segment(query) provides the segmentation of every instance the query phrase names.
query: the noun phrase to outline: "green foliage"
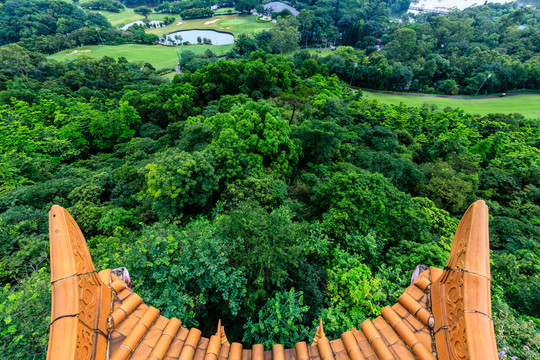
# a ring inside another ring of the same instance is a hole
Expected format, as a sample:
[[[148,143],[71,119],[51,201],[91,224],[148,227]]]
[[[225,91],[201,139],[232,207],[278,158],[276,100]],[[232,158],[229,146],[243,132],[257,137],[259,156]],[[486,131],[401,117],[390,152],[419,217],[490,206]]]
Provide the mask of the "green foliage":
[[[540,280],[536,274],[540,272],[540,267],[537,256],[539,250],[537,241],[532,242],[533,249],[522,249],[516,250],[512,253],[501,252],[497,251],[492,253],[493,269],[493,281],[504,289],[504,296],[509,305],[523,313],[534,317],[540,310]]]
[[[152,13],[152,9],[151,9],[146,6],[142,6],[138,7],[133,10],[134,12],[142,15],[146,17],[147,17],[148,14]]]
[[[296,138],[300,139],[302,144],[304,157],[311,162],[324,162],[330,160],[337,150],[345,130],[341,127],[332,119],[326,119],[324,120],[308,120],[303,122],[299,127],[294,129],[294,134]]]
[[[47,219],[45,213],[36,210],[28,206],[14,206],[0,214],[0,246],[3,250],[0,260],[0,279],[4,282],[20,278],[25,279],[30,276],[37,270],[48,263],[48,244],[46,224]]]
[[[526,351],[538,352],[538,238],[540,233],[538,121],[515,114],[470,115],[459,109],[386,105],[362,99],[362,93],[345,86],[351,82],[377,87],[434,90],[446,80],[454,80],[462,92],[479,85],[475,77],[493,71],[491,90],[503,84],[503,69],[528,67],[522,85],[535,73],[535,53],[517,54],[529,49],[518,40],[537,25],[531,19],[535,9],[523,10],[523,18],[531,29],[477,36],[490,45],[469,49],[454,36],[502,21],[517,24],[508,5],[484,6],[466,11],[469,18],[492,11],[502,18],[494,22],[487,17],[465,26],[454,17],[420,16],[414,24],[387,24],[379,3],[369,0],[354,8],[345,0],[336,13],[334,3],[296,4],[303,9],[298,18],[279,19],[279,32],[298,26],[303,45],[332,42],[344,31],[366,51],[343,46],[324,59],[303,50],[286,59],[270,52],[281,52],[271,32],[260,32],[251,37],[239,36],[230,59],[219,59],[211,50],[201,55],[183,50],[179,64],[184,74],[169,81],[159,78],[149,64],[83,56],[66,63],[48,61],[30,49],[52,49],[66,42],[79,44],[97,36],[95,28],[74,28],[65,36],[23,38],[21,44],[0,47],[0,270],[2,353],[9,357],[43,356],[49,302],[46,271],[48,267],[47,212],[52,204],[60,204],[72,214],[86,236],[97,269],[127,266],[137,292],[150,304],[209,334],[221,317],[231,341],[288,343],[309,339],[320,316],[330,337],[379,314],[381,306],[394,303],[409,282],[411,272],[417,264],[444,266],[459,218],[470,203],[482,197],[489,204],[494,318],[499,343],[510,355],[535,358]],[[143,28],[122,32],[102,26],[98,32],[106,39],[138,41],[146,36]],[[166,5],[173,11],[201,6],[194,1]],[[0,6],[0,23],[7,10],[14,12],[13,1]],[[500,46],[507,52],[503,58],[485,47]],[[49,3],[33,2],[43,7],[33,13],[37,19]],[[74,25],[64,16],[57,29]],[[24,28],[34,28],[33,18],[27,16]],[[406,56],[399,64],[386,55]],[[478,64],[478,69],[465,59],[464,51]],[[22,2],[19,11],[28,13],[27,2]],[[0,39],[11,26],[1,27]],[[389,6],[399,8],[400,2],[390,1]],[[345,9],[357,17],[342,15]],[[382,44],[382,52],[370,49]],[[406,53],[395,52],[405,46]]]
[[[230,256],[231,262],[235,268],[245,268],[247,273],[247,296],[244,304],[249,315],[255,312],[272,294],[277,289],[290,286],[292,275],[298,273],[301,264],[307,261],[309,255],[314,255],[325,247],[325,239],[311,234],[308,224],[294,222],[292,218],[293,214],[287,207],[280,207],[274,210],[269,214],[256,204],[242,204],[238,209],[234,210],[227,216],[219,218],[216,224],[219,236],[225,238],[230,247]]]
[[[211,154],[198,152],[190,153],[170,149],[156,155],[154,161],[146,165],[147,194],[151,195],[154,199],[153,209],[160,218],[167,218],[178,216],[187,207],[202,209],[209,205],[213,193],[217,188],[219,176],[215,174],[215,165]]]
[[[81,7],[92,10],[103,10],[111,12],[115,12],[118,13],[124,10],[124,6],[118,1],[114,0],[90,0],[80,5]]]
[[[8,357],[12,359],[45,358],[47,348],[51,298],[50,291],[50,275],[43,269],[27,277],[22,279],[21,283],[13,287],[7,284],[0,288],[0,351],[3,357]]]
[[[287,197],[287,186],[281,181],[267,175],[261,175],[258,177],[254,177],[250,176],[245,179],[239,179],[229,184],[226,190],[222,196],[232,204],[235,204],[245,202],[249,200],[254,200],[264,208],[270,210],[278,207],[283,204]]]
[[[225,316],[236,316],[242,305],[242,301],[246,294],[246,279],[243,267],[231,267],[228,258],[230,254],[229,245],[225,238],[220,236],[215,225],[205,220],[196,220],[182,228],[164,223],[158,223],[152,226],[144,227],[141,234],[126,241],[122,236],[114,236],[97,240],[98,246],[92,255],[100,268],[114,268],[122,265],[128,268],[133,279],[134,290],[150,304],[162,310],[164,316],[170,317],[175,316],[181,318],[186,326],[197,326],[200,317],[216,311]]]
[[[335,172],[330,177],[315,188],[312,201],[321,209],[327,209],[323,215],[323,224],[329,234],[336,239],[344,240],[345,234],[353,231],[364,235],[370,231],[374,231],[384,238],[391,239],[393,244],[406,239],[421,242],[427,241],[428,236],[428,218],[410,197],[394,188],[383,176],[354,168]]]
[[[190,8],[192,9],[187,9],[180,12],[180,16],[185,20],[192,19],[200,18],[211,17],[215,14],[214,13],[210,8]]]
[[[208,150],[213,153],[217,163],[220,175],[226,178],[235,178],[248,171],[259,172],[264,168],[268,168],[278,177],[285,177],[291,173],[294,165],[298,160],[299,151],[297,142],[292,138],[292,132],[286,121],[282,119],[277,109],[265,101],[251,102],[235,108],[228,114],[218,114],[205,120],[215,131],[214,140]]]
[[[335,337],[353,327],[357,327],[364,320],[369,317],[374,317],[378,315],[386,299],[381,287],[381,280],[373,278],[371,272],[367,266],[362,263],[362,258],[338,247],[334,250],[333,257],[328,274],[327,290],[328,294],[328,307],[323,310],[321,316],[326,334],[331,337]]]
[[[107,117],[103,116],[93,119],[89,126],[90,134],[95,138],[94,142],[95,146],[101,149],[110,147],[117,143],[125,141],[131,138],[135,135],[135,128],[140,125],[141,120],[136,110],[126,102],[120,102],[119,107],[109,111]]]
[[[249,318],[243,327],[246,331],[242,340],[244,342],[262,344],[269,350],[275,344],[282,344],[287,348],[293,348],[295,343],[308,340],[310,329],[302,323],[310,307],[303,305],[303,292],[295,292],[293,287],[289,291],[277,292],[274,297],[269,299],[263,307],[259,310],[257,319]]]
[[[496,285],[492,287],[492,297],[493,319],[497,346],[499,351],[503,351],[507,357],[514,356],[525,359],[537,360],[540,359],[540,325],[536,318],[517,316],[514,310],[507,305],[504,300],[503,290],[500,286]]]

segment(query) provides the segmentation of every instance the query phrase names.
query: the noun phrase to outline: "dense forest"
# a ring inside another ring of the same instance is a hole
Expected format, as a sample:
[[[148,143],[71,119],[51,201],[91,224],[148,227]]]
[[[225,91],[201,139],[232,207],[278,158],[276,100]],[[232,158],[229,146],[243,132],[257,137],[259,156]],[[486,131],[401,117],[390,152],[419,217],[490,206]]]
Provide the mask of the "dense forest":
[[[399,19],[390,16],[389,4],[376,0],[361,2],[348,0],[341,1],[338,9],[331,2],[295,3],[300,11],[299,16],[287,16],[288,10],[277,14],[278,27],[254,34],[240,34],[235,40],[235,48],[227,54],[227,59],[246,59],[253,50],[276,54],[287,54],[301,46],[306,48],[331,44],[352,46],[355,50],[333,54],[315,59],[323,74],[335,74],[341,79],[355,86],[375,89],[452,95],[463,94],[487,94],[540,89],[540,10],[535,6],[519,8],[514,4],[479,6],[441,16],[437,14],[404,15]],[[145,32],[143,27],[134,26],[125,31],[112,27],[102,15],[59,0],[8,0],[0,9],[0,45],[15,43],[31,51],[49,54],[82,45],[135,43],[152,44],[159,41],[159,37]],[[157,12],[179,14],[186,19],[211,16],[209,2],[184,0],[176,3],[164,2],[153,9]],[[248,9],[262,7],[255,1],[245,5]],[[82,4],[97,7],[92,4],[103,0]],[[142,7],[146,13],[152,9]]]
[[[332,336],[377,314],[383,304],[393,303],[410,280],[411,271],[417,264],[444,266],[458,220],[470,203],[481,197],[489,204],[491,220],[492,297],[498,346],[521,358],[538,358],[539,315],[539,128],[538,119],[527,119],[518,114],[477,116],[459,110],[389,106],[362,99],[362,92],[349,89],[335,76],[307,70],[312,61],[254,52],[243,61],[217,60],[209,54],[184,60],[184,66],[199,62],[200,68],[166,83],[148,65],[141,68],[124,60],[82,58],[69,64],[45,61],[35,54],[25,53],[30,61],[18,71],[3,73],[0,137],[0,230],[2,295],[0,299],[1,352],[11,358],[44,357],[50,308],[47,214],[52,203],[67,208],[82,228],[98,268],[128,267],[136,291],[149,303],[182,319],[187,326],[197,326],[209,331],[221,317],[230,338],[247,344],[281,342],[287,345],[313,337],[316,319],[323,318],[326,332]]]
[[[0,359],[45,359],[50,309],[48,212],[53,203],[67,208],[82,229],[97,269],[128,267],[135,291],[166,316],[178,316],[187,327],[196,326],[209,335],[221,318],[229,339],[247,345],[281,343],[288,347],[313,337],[320,317],[330,338],[379,314],[383,305],[394,303],[409,283],[412,271],[419,264],[444,267],[458,222],[470,203],[483,198],[489,206],[493,315],[498,349],[519,359],[540,359],[540,121],[517,114],[475,115],[451,108],[392,106],[365,99],[362,92],[347,85],[422,92],[473,93],[490,72],[485,92],[540,88],[540,54],[539,10],[534,7],[516,9],[511,5],[479,6],[445,16],[427,15],[396,21],[389,17],[388,6],[395,13],[405,6],[403,2],[341,1],[340,7],[325,1],[292,3],[301,11],[297,17],[279,16],[275,29],[237,37],[234,48],[222,59],[209,50],[200,55],[184,49],[179,62],[184,75],[166,81],[150,63],[132,63],[124,59],[81,57],[65,64],[45,59],[46,54],[81,44],[136,42],[153,43],[157,37],[136,26],[125,32],[112,27],[103,16],[59,0],[0,1],[0,157]],[[287,54],[299,44],[309,46],[327,41],[346,45],[323,57],[305,50]],[[208,7],[207,1],[185,1],[182,10]]]
[[[334,22],[331,11],[323,12],[318,1],[313,10],[301,10],[299,16],[281,19],[279,29],[259,33],[252,37],[241,36],[235,44],[235,53],[242,55],[257,50],[283,54],[283,49],[276,45],[290,44],[285,50],[294,50],[299,44],[307,47],[330,43],[354,46],[357,50],[348,54],[334,54],[318,59],[319,65],[325,65],[330,74],[334,73],[343,80],[360,87],[399,91],[409,91],[452,95],[463,94],[475,94],[490,73],[489,79],[481,89],[480,95],[522,89],[540,89],[540,9],[529,7],[516,10],[511,5],[490,5],[470,8],[444,16],[425,13],[412,19],[405,15],[402,21],[393,20],[384,13],[363,12],[370,8],[360,7],[356,12],[347,10],[345,15]],[[293,38],[298,31],[300,37]]]

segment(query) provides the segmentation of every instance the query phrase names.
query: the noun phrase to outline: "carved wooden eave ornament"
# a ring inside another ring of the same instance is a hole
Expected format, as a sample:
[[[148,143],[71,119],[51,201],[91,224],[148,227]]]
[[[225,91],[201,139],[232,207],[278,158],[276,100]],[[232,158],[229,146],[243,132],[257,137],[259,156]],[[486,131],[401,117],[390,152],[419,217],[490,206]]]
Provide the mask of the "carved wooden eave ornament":
[[[203,360],[358,360],[392,359],[449,360],[496,360],[497,354],[493,324],[491,317],[488,222],[488,210],[484,201],[477,201],[468,208],[457,229],[449,259],[444,270],[432,267],[421,273],[399,298],[396,304],[383,308],[378,318],[361,322],[359,331],[355,328],[342,334],[339,339],[330,340],[326,337],[321,321],[311,346],[299,341],[293,349],[286,349],[280,344],[276,344],[268,352],[258,343],[251,349],[244,349],[241,343],[230,344],[220,323],[215,334],[206,339],[197,328],[185,329],[178,318],[168,319],[160,315],[159,310],[149,306],[110,270],[96,271],[80,229],[66,210],[56,205],[51,208],[50,217],[52,308],[47,360],[103,359],[120,360],[130,359]]]

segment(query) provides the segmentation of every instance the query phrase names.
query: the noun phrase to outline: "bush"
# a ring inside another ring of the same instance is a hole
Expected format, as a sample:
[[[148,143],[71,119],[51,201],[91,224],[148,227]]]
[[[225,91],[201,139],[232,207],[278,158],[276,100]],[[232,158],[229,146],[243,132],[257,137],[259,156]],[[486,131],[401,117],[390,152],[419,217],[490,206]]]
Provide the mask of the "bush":
[[[0,288],[0,352],[3,358],[16,359],[44,359],[47,350],[48,332],[50,316],[51,295],[50,291],[49,274],[44,267],[27,278],[23,278],[19,284],[13,287],[7,284]]]
[[[111,12],[121,12],[124,8],[124,6],[119,2],[115,0],[94,0],[87,2],[80,5],[81,7],[92,10],[103,10]]]
[[[181,12],[180,15],[181,16],[183,20],[193,19],[200,18],[211,17],[215,14],[214,13],[210,8],[191,8],[193,9],[188,9]]]
[[[263,18],[262,20],[263,16],[260,16],[256,18],[256,21],[262,23],[267,23],[272,21],[271,19],[263,20]]]
[[[295,343],[308,340],[310,328],[302,324],[310,306],[303,306],[303,292],[295,292],[294,287],[287,291],[276,293],[274,297],[268,300],[258,313],[258,320],[253,317],[248,319],[244,326],[245,332],[242,341],[253,344],[263,344],[268,351],[276,343],[282,344],[287,348],[293,348]]]

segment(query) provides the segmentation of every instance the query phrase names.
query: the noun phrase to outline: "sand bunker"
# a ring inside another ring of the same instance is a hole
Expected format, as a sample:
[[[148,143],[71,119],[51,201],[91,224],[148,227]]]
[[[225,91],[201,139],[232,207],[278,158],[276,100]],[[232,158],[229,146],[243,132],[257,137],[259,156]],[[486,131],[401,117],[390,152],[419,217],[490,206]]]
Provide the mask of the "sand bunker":
[[[222,20],[218,18],[218,19],[213,20],[205,22],[204,25],[209,25],[215,23],[220,20]]]
[[[180,21],[175,24],[177,25],[182,25],[183,23],[184,22]]]
[[[71,52],[65,55],[72,55],[78,53],[87,53],[92,51],[89,49],[85,50],[74,50]]]

